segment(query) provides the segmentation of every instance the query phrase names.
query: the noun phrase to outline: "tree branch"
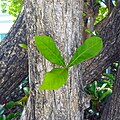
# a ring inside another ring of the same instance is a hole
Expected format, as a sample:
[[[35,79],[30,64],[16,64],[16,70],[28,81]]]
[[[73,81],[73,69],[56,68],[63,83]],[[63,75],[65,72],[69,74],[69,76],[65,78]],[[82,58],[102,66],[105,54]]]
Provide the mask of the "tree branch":
[[[106,25],[105,26],[100,32],[99,34],[103,39],[104,45],[103,49],[100,54],[96,57],[94,59],[90,60],[90,62],[88,61],[89,64],[87,64],[84,70],[83,74],[83,78],[85,83],[84,83],[85,85],[89,83],[95,79],[97,79],[98,75],[100,75],[104,69],[111,65],[113,61],[117,60],[119,59],[120,41],[119,39],[120,35],[120,23],[119,25],[120,17],[120,13],[119,15],[120,10],[116,7],[113,11],[109,17],[109,18]]]
[[[2,103],[5,98],[10,95],[10,94],[20,83],[28,74],[28,66],[27,51],[23,50],[25,49],[20,48],[18,44],[21,43],[25,43],[26,45],[26,27],[25,25],[24,10],[19,16],[16,22],[11,29],[7,35],[7,36],[0,44],[0,78],[0,102]]]

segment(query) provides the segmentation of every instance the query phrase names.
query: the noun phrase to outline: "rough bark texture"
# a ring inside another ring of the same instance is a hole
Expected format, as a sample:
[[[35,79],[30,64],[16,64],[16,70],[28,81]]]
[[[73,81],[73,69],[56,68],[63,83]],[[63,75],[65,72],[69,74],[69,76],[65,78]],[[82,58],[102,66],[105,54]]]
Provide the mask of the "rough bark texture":
[[[75,78],[71,75],[68,85],[56,92],[42,92],[38,95],[39,92],[37,90],[38,86],[41,82],[43,75],[45,71],[51,69],[52,65],[45,61],[42,57],[38,58],[39,56],[34,47],[33,39],[32,39],[34,35],[38,35],[41,33],[45,33],[50,35],[54,38],[63,54],[67,59],[65,60],[68,61],[70,56],[73,54],[74,49],[71,45],[78,47],[79,39],[76,41],[79,36],[81,31],[78,26],[78,21],[81,23],[78,19],[74,18],[74,14],[79,14],[77,10],[76,6],[73,6],[65,1],[63,1],[67,4],[63,7],[63,3],[59,4],[55,1],[52,3],[54,1],[44,1],[36,1],[36,3],[33,1],[27,3],[27,7],[32,9],[26,9],[27,16],[27,20],[28,33],[29,35],[27,39],[29,39],[28,43],[29,43],[31,48],[29,56],[30,58],[32,57],[35,58],[29,61],[31,64],[30,69],[30,73],[34,75],[35,77],[30,76],[31,83],[31,95],[29,104],[30,109],[28,109],[30,113],[28,118],[33,119],[39,114],[44,118],[46,116],[42,116],[48,103],[49,95],[53,96],[53,99],[51,99],[51,109],[53,106],[53,110],[51,115],[52,116],[57,114],[53,114],[56,108],[54,99],[57,95],[57,100],[56,104],[61,105],[62,102],[59,103],[58,95],[63,92],[65,94],[62,96],[69,98],[69,101],[66,101],[63,105],[68,102],[73,104],[77,98],[72,101],[73,95],[72,89],[68,89],[66,92],[66,87],[70,88],[69,85],[77,84],[75,83],[79,73],[80,66],[72,69],[70,75],[73,71],[77,71],[73,74],[76,74]],[[2,100],[11,93],[12,90],[14,90],[20,82],[28,73],[27,68],[27,55],[24,50],[17,46],[17,44],[25,42],[25,35],[26,33],[25,28],[24,19],[21,14],[21,19],[19,18],[17,22],[13,27],[6,38],[6,41],[0,44],[0,81],[0,96]],[[95,58],[91,60],[93,62],[88,63],[86,68],[83,74],[83,79],[84,77],[85,84],[91,82],[95,78],[108,66],[115,60],[119,60],[120,43],[119,36],[120,30],[120,25],[119,23],[120,19],[120,15],[119,6],[117,6],[110,16],[107,23],[103,29],[101,30],[100,35],[104,41],[104,48],[100,55]],[[66,109],[64,110],[65,115],[69,114],[68,117],[71,116],[71,111],[67,112],[70,107],[65,105]],[[35,103],[37,103],[36,105],[42,109],[39,113],[34,112],[35,109],[39,109],[35,106],[31,106]],[[45,114],[50,114],[50,108],[48,105],[48,113]],[[74,5],[76,1],[70,1]],[[59,13],[56,15],[57,8]],[[59,11],[64,10],[63,14]],[[62,115],[63,111],[59,113],[58,114]],[[80,110],[83,109],[80,104]],[[76,29],[76,33],[72,32]],[[47,2],[49,2],[49,5],[46,5]],[[71,38],[75,41],[71,41],[70,37]],[[71,46],[70,49],[66,46]],[[41,80],[38,75],[38,74],[40,74]],[[46,98],[45,99],[44,94],[46,94]],[[57,106],[61,109],[63,107]],[[44,106],[41,105],[45,102]],[[63,16],[66,15],[63,20]],[[81,80],[79,77],[78,81]],[[52,22],[47,22],[50,20]],[[45,9],[42,8],[45,6]],[[72,11],[69,10],[72,8]],[[75,81],[72,81],[73,78]],[[53,11],[53,15],[51,14]],[[67,52],[68,56],[66,56]],[[74,92],[78,93],[78,91]],[[12,54],[17,53],[19,54]],[[38,63],[45,63],[41,64]],[[12,47],[15,46],[15,48]],[[115,92],[112,93],[115,94]],[[36,99],[33,98],[36,97]],[[52,10],[51,8],[52,5]],[[72,30],[71,28],[72,25]],[[112,97],[115,98],[117,97]]]
[[[36,50],[33,38],[34,35],[46,34],[52,36],[57,44],[63,56],[65,57],[66,63],[68,63],[76,48],[81,44],[82,34],[82,10],[83,4],[82,0],[59,0],[61,1],[53,0],[38,0],[34,1],[32,0],[28,0],[25,5],[27,22],[26,23],[29,36],[27,38],[29,46],[30,44],[29,55],[29,74],[31,91],[30,96],[26,110],[23,114],[21,118],[21,120],[83,120],[83,114],[85,105],[84,104],[85,100],[85,96],[81,90],[83,88],[82,84],[81,67],[80,65],[70,69],[69,74],[69,79],[66,85],[59,89],[54,91],[38,91],[38,88],[41,83],[42,82],[45,71],[48,71],[55,66],[52,65],[41,56]]]
[[[5,98],[9,96],[10,94],[20,83],[28,74],[28,67],[27,52],[18,46],[19,43],[26,43],[26,30],[25,23],[24,12],[22,12],[19,16],[17,21],[13,26],[5,39],[0,44],[0,103],[2,103],[5,99]]]
[[[120,120],[120,66],[119,66],[117,74],[116,80],[114,84],[113,94],[111,96],[103,112],[103,114],[101,118],[101,120]]]
[[[7,54],[6,62],[4,62],[4,67],[2,67],[2,61],[5,61],[5,57],[2,57],[5,52],[5,50],[4,46],[6,45],[6,48],[8,44],[7,43],[8,41],[14,43],[16,37],[18,36],[20,37],[16,39],[16,46],[21,40],[21,43],[24,43],[26,39],[25,38],[25,22],[24,24],[25,19],[21,14],[21,19],[20,16],[16,23],[10,31],[7,37],[5,42],[1,43],[0,48],[0,72],[1,70],[0,77],[1,81],[0,88],[1,92],[0,97],[2,94],[2,99],[4,95],[4,98],[8,96],[17,86],[24,77],[28,74],[27,67],[27,53],[25,56],[24,52],[22,52],[20,48],[16,50],[16,52],[21,54],[21,56],[24,56],[24,59],[21,59],[22,57],[18,57],[17,61],[22,61],[20,62],[13,62],[13,64],[16,63],[16,68],[20,68],[19,67],[22,62],[23,66],[23,70],[21,69],[17,69],[17,72],[16,70],[12,64],[11,65],[14,71],[12,72],[11,80],[15,81],[12,83],[9,82],[8,77],[10,77],[8,74],[10,74],[11,70],[9,68],[9,71],[7,69],[9,67],[8,64],[8,58],[10,58],[16,60],[16,57],[18,56],[13,56],[13,58],[9,56],[8,51],[11,51],[11,47],[8,47],[7,50],[6,54]],[[116,49],[115,44],[112,45],[114,46],[113,48],[111,44],[110,46],[111,40],[114,41],[116,37],[120,34],[116,31],[119,27],[119,20],[117,20],[116,16],[114,20],[114,14],[113,17],[110,14],[110,17],[107,23],[102,30],[101,29],[100,35],[103,39],[105,42],[104,44],[105,46],[103,51],[100,55],[92,60],[91,61],[93,62],[87,61],[84,66],[86,66],[84,71],[83,74],[83,78],[86,84],[92,81],[97,78],[97,77],[106,67],[110,65],[113,61],[118,59],[118,51],[114,50]],[[20,32],[24,35],[20,35],[18,31],[22,31]],[[24,71],[20,77],[19,76],[21,73],[21,71]],[[4,71],[7,71],[9,72],[5,73],[8,75],[6,76]],[[4,80],[4,77],[6,77],[6,80]],[[117,47],[119,44],[116,43]],[[21,53],[17,51],[19,51],[20,49]],[[11,86],[9,91],[9,87],[10,86]],[[113,13],[116,14],[117,10],[116,12]],[[13,36],[15,36],[14,38],[13,40]],[[104,53],[104,50],[105,51],[107,52]],[[15,77],[18,79],[14,79]],[[12,84],[12,86],[10,85],[9,84]],[[9,86],[7,86],[8,83]],[[90,78],[89,76],[90,73]],[[5,85],[4,87],[2,86]],[[34,32],[33,30],[32,32]],[[113,54],[114,52],[114,56]],[[107,53],[107,57],[106,55]],[[24,69],[25,67],[25,71]],[[14,78],[13,77],[14,74]],[[85,83],[84,85],[86,85]],[[7,92],[7,94],[5,93]],[[20,24],[21,23],[23,24]],[[117,29],[116,28],[117,26]],[[8,67],[5,67],[6,66]],[[7,91],[6,90],[7,88]]]
[[[96,79],[97,79],[98,75],[100,75],[101,72],[106,68],[111,65],[113,61],[119,60],[120,42],[120,23],[119,25],[120,17],[120,8],[118,3],[118,6],[114,9],[109,18],[106,25],[103,28],[99,34],[101,38],[102,36],[104,43],[104,47],[100,54],[96,57],[89,61],[88,60],[86,64],[85,62],[85,67],[86,65],[84,72],[83,71],[83,76],[85,83],[84,83],[85,85]]]
[[[109,101],[106,106],[103,112],[103,114],[101,118],[101,120],[120,120],[120,64],[118,70],[116,80],[114,84],[113,92],[109,100]],[[118,5],[114,11],[116,13],[112,14],[114,15],[113,18],[116,19],[116,23],[117,21],[115,28],[116,28],[116,32],[115,30],[116,34],[114,35],[118,36],[116,38],[116,41],[118,41],[117,46],[118,44],[119,57],[118,55],[119,61],[120,63],[120,33],[119,35],[120,31],[120,25],[118,21],[120,21],[120,0],[118,4]]]

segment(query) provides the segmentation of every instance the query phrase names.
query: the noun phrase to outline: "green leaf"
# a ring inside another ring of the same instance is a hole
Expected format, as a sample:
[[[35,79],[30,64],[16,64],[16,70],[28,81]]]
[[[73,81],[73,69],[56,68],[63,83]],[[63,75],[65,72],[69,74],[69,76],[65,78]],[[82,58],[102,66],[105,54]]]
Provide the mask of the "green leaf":
[[[20,117],[21,115],[21,113],[19,112],[15,112],[17,113],[12,113],[7,115],[7,120],[11,120],[11,119]],[[6,119],[5,118],[5,120],[6,120]]]
[[[107,78],[111,80],[115,80],[115,78],[113,74],[105,73],[102,74],[107,77]]]
[[[26,95],[20,99],[17,103],[19,104],[19,102],[21,102],[24,103],[22,102],[27,103],[28,99],[28,96]]]
[[[4,115],[0,115],[0,120],[6,120],[6,116]]]
[[[7,116],[7,120],[11,120],[11,119],[16,117],[14,117],[14,113],[12,113]]]
[[[29,87],[24,87],[23,89],[25,94],[28,95],[29,95],[30,92]]]
[[[107,84],[106,87],[110,87],[112,85],[111,82],[112,81],[104,80],[102,81]]]
[[[41,86],[38,88],[41,90],[53,90],[57,89],[61,87],[66,83],[68,76],[68,69],[62,68],[55,68],[51,70],[51,71],[46,73],[43,81]]]
[[[15,119],[16,118],[21,116],[21,112],[16,112],[14,115]]]
[[[112,90],[109,88],[106,89],[108,90],[103,93],[102,94],[102,95],[99,99],[99,101],[103,100],[107,95],[112,94]]]
[[[19,46],[25,49],[28,49],[28,46],[25,44],[18,44]]]
[[[83,12],[82,15],[84,18],[86,15],[86,13]]]
[[[17,104],[13,101],[8,102],[5,106],[7,107],[5,108],[11,108],[15,106]]]
[[[93,93],[95,97],[97,97],[96,93],[97,81],[94,81],[92,84],[91,91],[92,95]]]
[[[57,48],[55,43],[53,39],[47,36],[36,36],[34,37],[36,46],[39,51],[45,58],[51,62],[51,63],[56,64],[63,66],[65,66],[64,60],[60,53],[60,52]]]
[[[99,37],[94,36],[89,38],[76,50],[76,52],[71,59],[68,65],[68,67],[70,67],[74,65],[76,65],[80,63],[93,57],[97,55],[101,50],[103,46],[102,39]]]
[[[90,95],[90,90],[88,90],[85,86],[84,90],[86,93]]]
[[[99,91],[104,89],[107,85],[107,83],[105,83],[100,87]]]

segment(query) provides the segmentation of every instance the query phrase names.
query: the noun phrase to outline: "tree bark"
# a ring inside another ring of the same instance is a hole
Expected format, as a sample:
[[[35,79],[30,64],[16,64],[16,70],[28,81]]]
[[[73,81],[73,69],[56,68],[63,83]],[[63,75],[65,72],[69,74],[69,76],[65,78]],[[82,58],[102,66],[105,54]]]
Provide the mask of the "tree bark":
[[[120,98],[120,64],[119,66],[116,78],[113,89],[113,92],[104,110],[102,115],[101,120],[119,120],[120,118],[120,102],[119,104]],[[120,32],[120,27],[119,22],[117,22],[116,27],[116,32],[117,36],[116,40],[118,41],[118,50],[120,51],[120,39],[119,40],[120,36],[119,34]],[[117,6],[115,10],[115,16],[113,16],[117,19],[115,20],[118,21],[120,20],[120,1],[119,1]],[[119,60],[119,64],[120,62],[120,52],[119,53],[119,58],[118,56]]]
[[[5,97],[9,95],[17,86],[21,81],[24,77],[25,78],[28,73],[27,68],[27,55],[25,51],[16,45],[22,42],[23,44],[26,40],[25,35],[26,37],[26,30],[25,23],[24,22],[26,18],[22,17],[22,13],[21,16],[11,30],[6,38],[6,41],[2,42],[0,45],[0,72],[1,70],[0,77],[1,78],[0,85],[0,91],[1,100],[3,101]],[[95,58],[91,60],[93,62],[86,62],[88,63],[85,68],[85,71],[83,71],[83,78],[86,84],[92,81],[97,76],[108,66],[115,60],[118,60],[120,55],[119,54],[119,47],[120,43],[118,37],[119,39],[119,30],[120,26],[119,24],[120,18],[118,12],[119,14],[119,6],[117,6],[117,10],[114,10],[110,16],[110,17],[107,23],[103,29],[101,30],[100,35],[103,38],[104,42],[104,48],[100,55]],[[27,23],[28,28],[32,30],[28,32],[29,36],[27,37],[31,39],[34,35],[38,35],[43,32],[52,36],[56,40],[59,45],[57,46],[60,46],[62,42],[66,45],[66,51],[67,49],[67,45],[72,44],[69,41],[70,38],[66,40],[70,43],[65,44],[63,41],[61,42],[62,37],[63,39],[62,32],[64,30],[58,31],[57,32],[57,28],[55,25],[56,30],[53,34],[53,30],[49,29],[49,27],[54,28],[53,24],[51,23],[45,22],[48,20],[43,21],[44,14],[41,19],[42,19],[43,23],[44,23],[49,24],[47,26],[46,28],[43,24],[43,28],[41,28],[42,24],[41,26],[40,20],[39,18],[41,14],[39,12],[37,16],[37,11],[34,7],[33,3],[30,2],[30,8],[32,5],[32,9],[28,15],[31,16],[32,12],[36,12],[36,16],[32,15],[32,16],[31,21]],[[66,30],[68,33],[66,37],[64,38],[69,38],[71,34],[69,32],[71,27],[67,26]],[[41,83],[36,80],[32,82],[34,83],[32,88],[36,87],[36,83]],[[48,62],[47,62],[43,59],[41,59],[43,64],[45,61],[45,65],[49,66]],[[14,50],[16,54],[17,52],[18,54],[17,55],[13,54],[10,57],[10,53],[15,53],[12,51]],[[14,60],[10,60],[12,61],[16,61],[12,63],[8,62],[10,58]],[[35,64],[35,62],[39,62],[37,58],[32,64],[31,65]],[[60,39],[57,35],[56,37],[56,33],[62,36],[61,37]],[[76,41],[71,41],[78,46]],[[16,47],[14,49],[13,46],[13,42]],[[28,55],[31,56],[33,55],[30,55],[35,51],[31,51],[31,54]],[[71,7],[67,3],[66,6]],[[69,21],[65,21],[66,25],[69,25],[66,23]],[[70,51],[69,55],[71,55],[72,51]],[[34,72],[32,73],[36,75],[35,71],[32,71]],[[36,102],[33,98],[33,103]],[[36,22],[32,20],[32,19],[35,20],[36,19]],[[32,46],[30,42],[29,40],[30,46]],[[10,45],[12,46],[10,47],[6,47]],[[38,71],[38,70],[36,66],[36,71]],[[36,28],[36,23],[37,21],[37,26]],[[33,111],[33,116],[35,115]],[[66,18],[68,17],[66,14]],[[42,30],[44,27],[44,31]],[[60,29],[64,29],[66,28],[62,28]],[[30,37],[30,33],[31,33],[31,37]],[[35,54],[39,54],[37,53],[35,52]],[[63,52],[65,55],[67,52],[66,53]],[[14,68],[18,68],[17,70]],[[31,81],[31,85],[32,87],[32,83]],[[30,39],[31,40],[33,41],[34,40]],[[74,18],[73,21],[75,20]],[[74,36],[73,34],[72,37]],[[14,40],[13,38],[14,35]],[[35,49],[34,47],[33,50]],[[106,51],[105,53],[103,52]],[[5,68],[10,68],[8,69]],[[44,73],[45,69],[43,72]]]
[[[26,43],[26,28],[25,23],[24,10],[19,16],[16,23],[13,26],[10,31],[7,35],[5,39],[0,44],[0,103],[2,104],[6,97],[8,97],[10,94],[21,82],[28,74],[28,66],[27,51],[24,50],[17,45],[20,43]]]
[[[0,45],[0,69],[1,71],[0,76],[1,80],[0,82],[0,86],[1,94],[0,92],[1,99],[0,101],[3,101],[3,99],[10,95],[11,92],[14,91],[14,90],[21,81],[21,80],[25,78],[28,73],[27,66],[28,66],[27,59],[28,61],[26,52],[20,49],[20,48],[15,51],[16,53],[20,53],[20,54],[25,57],[20,57],[20,58],[16,56],[10,57],[8,52],[11,51],[11,47],[7,47],[9,44],[6,43],[8,42],[12,42],[16,40],[16,45],[20,43],[22,43],[26,42],[26,37],[25,22],[25,17],[22,16],[24,15],[20,15],[20,16],[15,24],[10,31],[4,42],[3,41]],[[110,15],[108,22],[105,23],[107,23],[102,30],[101,29],[100,35],[103,39],[105,41],[104,46],[105,46],[103,51],[99,56],[89,61],[85,62],[86,63],[82,65],[85,66],[86,66],[83,72],[83,78],[85,82],[84,85],[91,82],[92,81],[97,78],[98,75],[106,68],[115,60],[118,60],[118,51],[117,51],[115,46],[110,45],[112,39],[114,41],[120,33],[116,32],[115,27],[119,28],[119,23],[118,25],[119,20],[115,19]],[[9,68],[8,64],[9,58],[13,59],[13,64],[14,65],[10,64],[10,68],[12,65],[12,70],[8,69],[10,70],[5,74],[5,70],[6,72],[8,67]],[[6,54],[6,62],[4,62],[4,67],[2,67],[2,61],[5,61],[5,57],[2,57],[5,51],[4,46],[6,45],[7,51]],[[15,68],[14,63],[16,63],[16,68],[18,68],[22,65],[20,65],[22,62],[23,66],[22,69],[14,69]],[[8,77],[12,78],[10,79],[14,82],[9,82]],[[12,72],[13,75],[11,77],[11,73],[8,73],[14,70],[15,70],[16,71]],[[21,35],[17,32],[20,31],[21,31],[22,34]],[[20,62],[16,62],[16,58],[18,61],[22,61]],[[19,36],[20,37],[16,39],[17,36]],[[13,36],[15,36],[14,38],[13,40]],[[104,50],[105,51],[107,52],[104,53]],[[117,42],[116,45],[118,46]],[[111,17],[112,21],[110,19]],[[113,33],[113,31],[114,32],[114,36]],[[114,13],[115,15],[115,10]],[[20,52],[21,50],[21,54]],[[114,56],[113,54],[114,52]],[[107,57],[106,55],[107,53]],[[19,76],[20,74],[20,78]],[[20,24],[21,23],[23,24]],[[115,33],[114,31],[115,30]],[[19,42],[20,41],[22,42]],[[115,50],[112,50],[113,49]],[[22,58],[24,59],[21,59]],[[7,75],[8,74],[10,75]],[[14,79],[13,77],[14,76]],[[9,88],[11,89],[8,89]]]
[[[27,107],[23,114],[22,115],[21,120],[83,120],[84,115],[83,117],[85,106],[84,104],[85,100],[85,96],[81,89],[83,89],[82,83],[81,66],[82,65],[79,65],[70,69],[69,74],[69,79],[66,85],[59,89],[54,91],[38,91],[38,88],[41,83],[42,82],[45,71],[48,71],[57,66],[51,64],[42,57],[37,51],[34,43],[33,36],[43,34],[49,35],[53,37],[66,61],[64,62],[68,63],[76,48],[81,44],[82,38],[82,13],[83,1],[81,0],[66,0],[68,1],[62,0],[58,1],[54,0],[43,0],[39,1],[39,0],[34,1],[32,0],[27,0],[25,6],[26,14],[26,18],[27,32],[29,35],[27,36],[28,44],[30,47],[28,54],[29,52],[29,71],[30,87],[31,91],[30,96]]]
[[[120,120],[120,101],[119,103],[120,99],[120,66],[119,66],[117,74],[116,80],[114,84],[113,94],[111,96],[104,110],[102,115],[101,120]]]

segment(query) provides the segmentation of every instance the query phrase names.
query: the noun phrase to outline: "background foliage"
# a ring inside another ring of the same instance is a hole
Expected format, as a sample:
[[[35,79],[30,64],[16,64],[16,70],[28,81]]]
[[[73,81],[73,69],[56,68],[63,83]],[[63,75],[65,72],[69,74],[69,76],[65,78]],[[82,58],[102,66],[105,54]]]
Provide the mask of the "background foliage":
[[[21,11],[23,6],[23,4],[24,0],[2,0],[1,3],[2,12],[5,13],[7,13],[13,16],[13,20],[14,22]]]

